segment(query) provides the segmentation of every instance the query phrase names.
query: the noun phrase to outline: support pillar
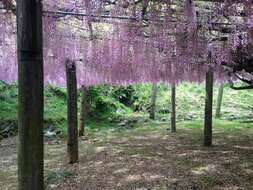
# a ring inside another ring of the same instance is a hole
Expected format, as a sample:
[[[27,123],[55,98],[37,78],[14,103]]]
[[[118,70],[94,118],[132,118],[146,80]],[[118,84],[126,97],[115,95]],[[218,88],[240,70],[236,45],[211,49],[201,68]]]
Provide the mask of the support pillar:
[[[172,133],[176,132],[176,88],[174,82],[171,87],[171,109],[172,107],[171,116],[171,131]]]
[[[218,96],[217,101],[216,112],[215,117],[218,118],[221,116],[221,112],[220,114],[221,110],[222,98],[223,96],[224,84],[221,84],[218,91]]]
[[[43,86],[43,60],[42,29],[42,5],[41,0],[17,0],[17,43],[18,65],[18,122],[19,132],[18,155],[18,190],[44,190],[44,174],[43,151]]]
[[[80,119],[79,133],[79,137],[83,136],[84,134],[85,124],[87,120],[88,110],[89,112],[89,105],[88,107],[89,101],[89,88],[84,86],[82,86],[81,91],[82,94],[81,97]]]
[[[153,84],[152,86],[151,99],[151,101],[150,114],[149,118],[154,120],[155,118],[156,105],[157,93],[157,84]]]
[[[213,72],[212,68],[209,68],[208,72],[206,74],[206,90],[205,107],[205,113],[204,130],[204,146],[211,146],[212,144],[212,112],[213,94]]]
[[[72,60],[67,60],[66,63],[66,69],[67,89],[67,106],[68,118],[67,116],[68,124],[68,134],[67,147],[69,163],[72,164],[77,162],[78,160],[78,132],[77,111],[77,86],[76,73],[76,69],[75,62],[71,61]]]

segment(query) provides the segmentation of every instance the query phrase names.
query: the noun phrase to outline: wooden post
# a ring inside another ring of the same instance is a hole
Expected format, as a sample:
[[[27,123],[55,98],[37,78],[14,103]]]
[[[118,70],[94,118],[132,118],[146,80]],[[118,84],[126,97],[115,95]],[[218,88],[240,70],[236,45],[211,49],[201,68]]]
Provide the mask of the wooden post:
[[[76,163],[78,160],[78,132],[77,113],[77,88],[76,73],[76,69],[75,62],[68,60],[66,62],[66,69],[67,89],[67,93],[68,99],[67,97],[68,115],[68,140],[67,147],[69,162],[71,164]]]
[[[149,118],[154,120],[155,118],[156,105],[157,91],[157,84],[153,84],[152,86],[151,99],[150,115]]]
[[[80,137],[84,135],[85,122],[86,122],[89,109],[88,103],[89,95],[88,96],[89,92],[89,91],[87,87],[83,86],[82,87],[81,91],[82,91],[81,103],[80,118],[79,135]]]
[[[212,144],[212,112],[213,94],[213,72],[212,68],[209,68],[208,72],[206,74],[206,90],[205,107],[205,113],[204,130],[204,146],[211,146]]]
[[[221,84],[218,91],[218,96],[217,101],[216,112],[215,117],[218,118],[222,115],[220,113],[221,109],[222,99],[223,94],[224,84]]]
[[[174,82],[171,86],[171,105],[172,109],[171,114],[171,131],[172,133],[176,132],[176,88]]]
[[[42,4],[40,0],[17,0],[17,43],[18,65],[18,120],[19,132],[18,155],[18,190],[44,190],[44,179],[43,146],[43,69],[43,60],[42,27]]]

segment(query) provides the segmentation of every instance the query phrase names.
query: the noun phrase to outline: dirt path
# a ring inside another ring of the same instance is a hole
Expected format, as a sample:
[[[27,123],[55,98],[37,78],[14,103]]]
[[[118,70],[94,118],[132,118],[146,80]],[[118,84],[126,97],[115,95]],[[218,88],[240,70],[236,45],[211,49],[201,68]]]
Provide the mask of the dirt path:
[[[186,190],[190,189],[197,190],[221,190],[225,189],[230,190],[253,190],[253,128],[241,129],[237,132],[231,133],[221,130],[214,130],[215,137],[214,142],[215,146],[208,148],[201,147],[201,131],[198,129],[180,129],[177,134],[171,134],[166,130],[166,126],[161,125],[157,127],[148,126],[140,128],[119,131],[115,129],[97,132],[92,137],[80,139],[80,158],[79,163],[72,165],[66,164],[65,155],[66,150],[64,142],[47,144],[45,148],[45,165],[47,189],[52,190],[75,189],[86,190],[111,190],[115,189],[120,190],[179,190],[181,189]],[[15,139],[11,139],[10,142],[1,142],[0,147],[0,154],[5,155],[0,157],[0,187],[5,187],[4,190],[16,189],[16,162]]]

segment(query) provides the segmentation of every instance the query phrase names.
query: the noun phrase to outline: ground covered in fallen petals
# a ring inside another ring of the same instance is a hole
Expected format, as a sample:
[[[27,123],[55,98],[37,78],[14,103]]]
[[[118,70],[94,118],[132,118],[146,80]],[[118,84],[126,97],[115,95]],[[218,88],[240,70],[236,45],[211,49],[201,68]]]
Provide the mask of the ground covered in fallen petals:
[[[213,133],[214,137],[214,146],[209,148],[202,147],[202,122],[188,122],[178,124],[178,128],[177,133],[171,134],[167,127],[169,125],[162,123],[147,123],[142,125],[129,128],[111,128],[91,131],[87,131],[87,135],[79,139],[79,162],[72,165],[67,164],[66,153],[66,143],[64,139],[45,140],[45,181],[46,189],[51,190],[75,189],[80,190],[150,190],[186,190],[190,189],[197,190],[249,190],[253,189],[253,124],[236,122],[220,121],[215,121]],[[16,137],[0,141],[0,189],[7,190],[17,189]]]

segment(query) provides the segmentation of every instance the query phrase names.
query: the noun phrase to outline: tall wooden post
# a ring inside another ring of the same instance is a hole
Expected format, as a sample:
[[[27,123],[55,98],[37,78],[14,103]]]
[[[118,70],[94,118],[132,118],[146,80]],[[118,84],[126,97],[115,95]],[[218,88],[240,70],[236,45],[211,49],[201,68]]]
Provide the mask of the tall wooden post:
[[[86,122],[89,109],[88,103],[89,95],[88,96],[89,92],[89,91],[87,87],[83,86],[82,87],[81,92],[82,90],[81,102],[80,119],[79,131],[79,135],[80,137],[84,135],[85,122]]]
[[[68,114],[68,138],[67,147],[69,162],[71,164],[76,163],[78,160],[78,132],[77,113],[77,88],[76,73],[76,69],[75,62],[68,60],[66,62],[66,70],[67,88],[67,92],[68,100],[67,98]]]
[[[205,113],[204,130],[204,146],[211,146],[212,144],[212,112],[213,94],[213,72],[212,68],[209,68],[208,72],[206,74],[206,90],[205,107]]]
[[[18,180],[19,190],[44,190],[43,153],[43,78],[43,55],[42,51],[43,47],[42,40],[42,5],[41,0],[17,0],[17,43],[18,65],[18,93],[19,91],[18,100],[18,118],[19,132],[18,155]]]
[[[157,84],[153,84],[152,86],[151,99],[150,115],[149,118],[154,120],[155,118],[156,103],[157,95]]]
[[[174,82],[171,86],[171,105],[172,109],[171,114],[171,131],[172,133],[176,132],[176,88]]]
[[[222,115],[220,113],[221,109],[222,99],[224,87],[224,84],[221,84],[218,91],[218,96],[217,101],[216,112],[215,117],[218,118]]]

